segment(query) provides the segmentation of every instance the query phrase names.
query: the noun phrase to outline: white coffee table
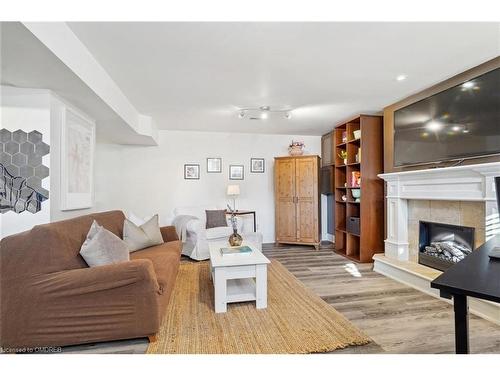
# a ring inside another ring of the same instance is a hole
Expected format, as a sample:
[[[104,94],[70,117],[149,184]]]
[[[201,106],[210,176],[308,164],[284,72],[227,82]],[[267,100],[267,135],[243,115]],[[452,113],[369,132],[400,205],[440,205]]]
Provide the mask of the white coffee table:
[[[212,280],[214,285],[215,305],[215,313],[222,313],[227,311],[227,303],[249,301],[256,301],[256,309],[263,309],[267,307],[267,266],[270,262],[264,255],[251,244],[243,242],[242,246],[246,245],[252,248],[252,254],[242,254],[221,256],[220,247],[228,247],[227,242],[210,243],[210,269]]]

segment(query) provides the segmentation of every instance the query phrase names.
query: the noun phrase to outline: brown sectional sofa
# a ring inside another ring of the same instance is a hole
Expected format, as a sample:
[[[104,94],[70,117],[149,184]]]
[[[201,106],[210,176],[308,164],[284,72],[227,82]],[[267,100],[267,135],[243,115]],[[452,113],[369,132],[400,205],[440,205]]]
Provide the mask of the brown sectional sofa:
[[[101,225],[121,238],[125,215],[120,211],[109,211],[43,225],[35,226],[32,230],[4,238],[0,242],[0,346],[4,348],[14,348],[48,346],[60,346],[141,337],[153,336],[158,330],[175,282],[180,260],[181,244],[173,227],[161,227],[164,244],[131,253],[131,261],[111,265],[89,268],[78,252],[94,219]]]

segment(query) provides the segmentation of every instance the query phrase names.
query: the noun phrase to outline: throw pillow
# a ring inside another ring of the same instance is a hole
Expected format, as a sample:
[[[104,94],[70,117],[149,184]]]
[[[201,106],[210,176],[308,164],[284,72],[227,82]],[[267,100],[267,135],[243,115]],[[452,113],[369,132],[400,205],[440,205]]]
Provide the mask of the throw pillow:
[[[226,227],[228,226],[226,218],[226,214],[225,210],[206,210],[206,229],[208,229],[216,227]]]
[[[130,211],[127,217],[127,218],[135,224],[135,225],[140,226],[142,225],[151,219],[154,216],[149,216],[142,218]]]
[[[128,247],[126,243],[114,234],[101,226],[94,220],[94,221],[88,233],[87,237],[80,250],[80,254],[88,265],[91,267],[113,264],[130,260],[129,255]]]
[[[158,215],[154,215],[150,220],[139,226],[135,225],[130,219],[125,219],[123,230],[123,239],[128,246],[130,252],[132,252],[163,243],[163,238],[160,229]]]

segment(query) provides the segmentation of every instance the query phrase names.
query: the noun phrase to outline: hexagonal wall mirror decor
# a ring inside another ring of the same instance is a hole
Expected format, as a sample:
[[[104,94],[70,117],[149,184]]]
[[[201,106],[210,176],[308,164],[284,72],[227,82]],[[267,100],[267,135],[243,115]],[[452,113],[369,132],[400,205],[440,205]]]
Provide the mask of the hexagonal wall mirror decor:
[[[48,199],[49,195],[48,191],[42,187],[42,179],[49,177],[49,168],[42,163],[43,156],[48,155],[51,147],[42,141],[43,135],[37,131],[32,131],[28,133],[20,129],[12,132],[4,128],[0,129],[0,213],[5,213],[9,211],[13,211],[19,213],[26,211],[33,213],[40,212],[42,202]]]

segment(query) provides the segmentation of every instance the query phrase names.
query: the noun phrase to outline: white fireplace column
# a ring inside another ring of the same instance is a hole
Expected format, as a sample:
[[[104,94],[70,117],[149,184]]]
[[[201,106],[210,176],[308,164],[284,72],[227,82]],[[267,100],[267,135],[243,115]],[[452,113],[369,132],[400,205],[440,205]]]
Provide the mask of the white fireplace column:
[[[386,196],[387,200],[387,237],[385,241],[385,253],[388,257],[404,261],[409,261],[408,221],[408,200],[401,198],[399,193],[400,185],[398,180],[387,181],[387,192]]]
[[[408,218],[408,200],[413,199],[420,200],[477,201],[485,203],[485,214],[486,240],[500,232],[500,226],[494,184],[494,176],[500,176],[500,162],[472,165],[390,173],[378,175],[386,182],[386,193],[387,205],[386,209],[387,223],[387,237],[385,241],[385,256],[394,259],[405,261],[409,261]]]

